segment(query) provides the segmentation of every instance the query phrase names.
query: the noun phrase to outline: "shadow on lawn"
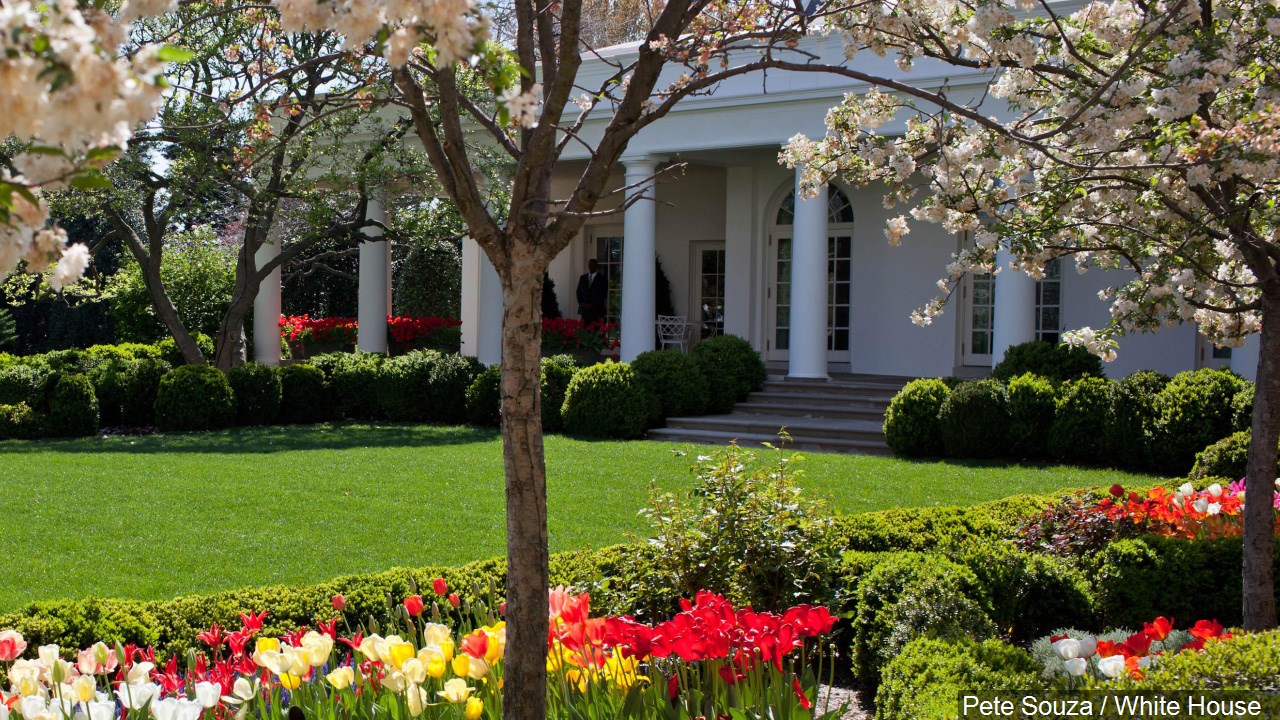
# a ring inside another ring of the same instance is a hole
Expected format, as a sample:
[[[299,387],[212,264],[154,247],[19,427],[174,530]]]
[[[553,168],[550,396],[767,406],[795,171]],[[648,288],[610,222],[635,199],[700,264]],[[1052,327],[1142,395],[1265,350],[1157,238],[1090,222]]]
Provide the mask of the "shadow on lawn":
[[[177,453],[247,454],[313,450],[443,446],[490,442],[498,438],[496,430],[454,426],[387,423],[326,423],[317,425],[245,427],[218,431],[146,435],[115,435],[73,439],[0,442],[0,454],[35,453],[108,453],[141,454]]]

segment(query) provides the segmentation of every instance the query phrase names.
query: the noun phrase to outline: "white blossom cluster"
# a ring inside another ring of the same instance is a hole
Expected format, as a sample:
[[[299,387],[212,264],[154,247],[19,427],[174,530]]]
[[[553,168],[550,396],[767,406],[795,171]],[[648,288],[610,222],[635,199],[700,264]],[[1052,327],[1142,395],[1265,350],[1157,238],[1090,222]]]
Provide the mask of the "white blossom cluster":
[[[1114,335],[1191,321],[1218,344],[1237,345],[1261,326],[1259,271],[1273,272],[1280,251],[1280,211],[1272,200],[1280,190],[1280,78],[1273,69],[1280,60],[1280,11],[1273,2],[1215,1],[1212,25],[1206,28],[1197,2],[1174,0],[1141,4],[1127,0],[1095,0],[1066,15],[1051,17],[1024,0],[1013,6],[1003,0],[887,0],[856,6],[830,20],[846,39],[849,57],[861,51],[898,55],[900,67],[924,56],[991,74],[990,94],[1007,105],[998,120],[979,103],[871,92],[850,95],[828,114],[826,138],[794,137],[780,154],[783,164],[803,167],[810,192],[837,174],[857,184],[885,183],[887,207],[908,203],[909,211],[890,220],[885,232],[890,244],[899,244],[916,221],[937,224],[952,232],[975,232],[982,240],[953,258],[934,298],[912,316],[926,325],[968,272],[993,272],[997,247],[1010,251],[1013,269],[1038,277],[1052,258],[1074,255],[1078,268],[1126,269],[1134,279],[1104,293],[1111,302],[1112,325],[1100,329],[1082,328],[1067,338],[1108,360],[1115,356]],[[878,130],[898,115],[906,117],[906,131],[892,136]]]
[[[404,66],[420,43],[429,42],[436,52],[435,62],[440,66],[447,66],[468,58],[488,36],[489,24],[488,17],[479,11],[474,0],[385,0],[377,3],[366,0],[274,0],[280,13],[282,29],[289,32],[330,29],[344,36],[347,50],[360,48],[384,31],[387,37],[383,54],[394,67]]]
[[[63,0],[38,4],[22,0],[0,3],[0,134],[34,146],[32,150],[13,159],[17,173],[0,170],[0,278],[10,273],[24,260],[28,271],[40,273],[54,266],[50,282],[57,290],[79,279],[88,263],[87,248],[81,245],[67,247],[65,232],[48,226],[47,206],[39,196],[41,188],[60,188],[86,167],[101,167],[125,147],[133,127],[156,114],[163,90],[159,78],[162,67],[155,48],[146,48],[127,59],[117,54],[128,25],[102,12],[82,13],[74,2]],[[143,5],[124,9],[127,17],[152,8],[154,0],[142,0]]]

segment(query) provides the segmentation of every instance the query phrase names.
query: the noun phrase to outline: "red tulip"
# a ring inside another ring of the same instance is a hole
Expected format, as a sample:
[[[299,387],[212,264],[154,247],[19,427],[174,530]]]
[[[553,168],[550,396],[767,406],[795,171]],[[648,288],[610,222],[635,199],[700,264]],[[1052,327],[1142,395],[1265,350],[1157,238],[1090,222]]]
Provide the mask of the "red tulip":
[[[1144,623],[1144,633],[1154,641],[1162,641],[1166,639],[1172,630],[1172,622],[1168,619],[1164,617],[1157,617],[1152,623]]]
[[[335,611],[343,611],[347,605],[345,597],[341,594],[334,594],[331,599],[332,606]]]
[[[1124,494],[1123,486],[1117,483],[1112,485],[1109,491],[1112,496],[1119,498]]]
[[[456,593],[449,594],[447,599],[449,603],[453,608],[457,608],[461,605],[461,601],[459,597]]]
[[[441,596],[448,594],[448,585],[445,579],[441,577],[437,577],[431,584],[436,595]]]
[[[812,703],[803,690],[799,678],[793,676],[793,689],[796,694],[802,708],[807,709],[812,709]]]
[[[419,616],[423,612],[424,606],[423,598],[419,595],[413,595],[406,598],[403,603],[410,616],[415,617]]]

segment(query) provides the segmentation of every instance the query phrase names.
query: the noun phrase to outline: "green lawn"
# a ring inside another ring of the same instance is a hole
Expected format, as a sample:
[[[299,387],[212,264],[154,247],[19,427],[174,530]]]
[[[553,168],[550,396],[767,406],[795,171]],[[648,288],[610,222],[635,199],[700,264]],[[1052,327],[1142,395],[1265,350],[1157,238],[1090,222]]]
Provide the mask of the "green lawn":
[[[465,563],[504,552],[504,515],[500,443],[495,433],[465,428],[392,425],[340,425],[251,429],[181,436],[113,437],[0,444],[0,495],[4,506],[0,548],[0,610],[38,599],[92,595],[155,598],[269,583],[315,581],[344,574],[406,566]],[[687,487],[693,455],[710,449],[650,442],[595,442],[557,437],[547,438],[550,536],[553,551],[614,544],[646,529],[636,512],[644,503],[651,480],[667,490]],[[812,454],[802,463],[805,487],[844,513],[893,507],[973,503],[1023,492],[1152,480],[1109,471],[994,465],[923,463],[868,457]]]

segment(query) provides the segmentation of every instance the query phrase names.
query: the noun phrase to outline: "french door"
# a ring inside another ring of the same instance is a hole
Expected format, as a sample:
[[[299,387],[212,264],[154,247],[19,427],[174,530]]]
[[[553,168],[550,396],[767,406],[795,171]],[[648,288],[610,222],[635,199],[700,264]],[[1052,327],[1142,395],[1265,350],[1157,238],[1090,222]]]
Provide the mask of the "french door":
[[[691,284],[689,321],[693,324],[692,338],[694,342],[724,334],[725,300],[726,252],[724,242],[696,242],[691,245]]]
[[[791,291],[793,282],[811,282],[815,279],[792,277],[792,261],[793,241],[788,227],[771,235],[768,244],[768,261],[769,277],[766,302],[768,309],[766,343],[766,359],[787,361],[790,345],[790,333]],[[849,363],[851,295],[851,269],[852,231],[832,227],[828,238],[827,297],[827,338],[828,362]]]
[[[962,293],[963,317],[963,326],[961,338],[961,347],[962,365],[990,367],[992,363],[994,318],[995,306],[995,284],[994,275],[987,273],[980,274],[969,273],[964,281]]]

